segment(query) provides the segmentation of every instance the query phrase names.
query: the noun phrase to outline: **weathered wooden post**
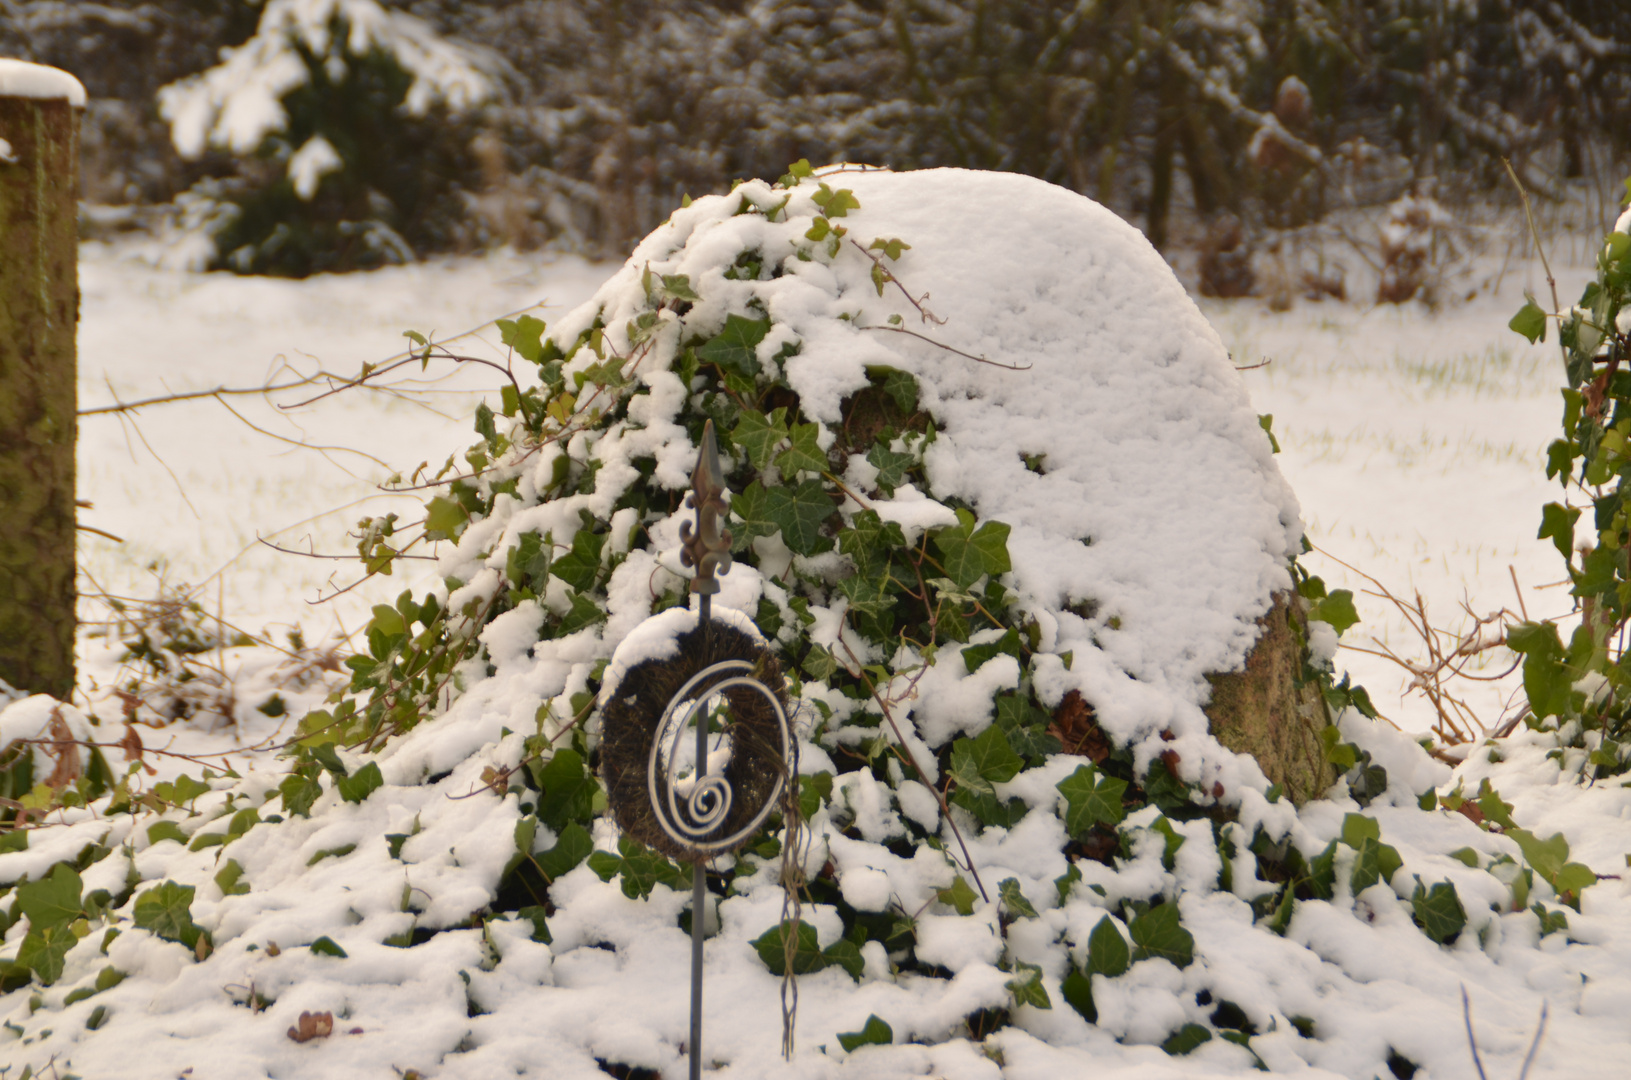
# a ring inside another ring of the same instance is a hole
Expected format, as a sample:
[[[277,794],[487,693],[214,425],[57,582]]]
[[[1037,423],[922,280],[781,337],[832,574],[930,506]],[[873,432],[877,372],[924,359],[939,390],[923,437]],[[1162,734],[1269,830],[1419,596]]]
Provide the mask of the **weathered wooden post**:
[[[86,95],[81,83],[66,71],[0,58],[0,677],[15,687],[67,698],[75,682],[75,505],[78,126]]]

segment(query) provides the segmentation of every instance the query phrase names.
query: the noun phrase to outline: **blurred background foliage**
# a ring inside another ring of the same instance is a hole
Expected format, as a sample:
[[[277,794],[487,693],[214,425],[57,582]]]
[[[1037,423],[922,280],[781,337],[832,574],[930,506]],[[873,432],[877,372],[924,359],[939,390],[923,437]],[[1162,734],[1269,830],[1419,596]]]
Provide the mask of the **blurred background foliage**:
[[[218,266],[284,274],[362,267],[443,251],[550,244],[594,255],[623,253],[687,195],[726,190],[735,178],[778,176],[790,160],[855,160],[900,169],[950,165],[1025,172],[1095,197],[1141,227],[1159,248],[1185,242],[1213,256],[1201,287],[1225,295],[1252,287],[1230,276],[1228,253],[1276,230],[1295,229],[1343,208],[1399,206],[1412,194],[1441,202],[1508,197],[1502,158],[1543,198],[1582,184],[1616,194],[1631,144],[1631,5],[1622,0],[264,0],[0,0],[0,53],[60,66],[80,76],[92,97],[84,134],[84,199],[100,207],[185,206],[209,226]],[[161,108],[161,89],[172,84],[230,114],[234,84],[208,74],[232,65],[230,49],[262,57],[299,54],[307,76],[282,92],[283,117],[246,148],[219,132],[182,156],[176,107]],[[446,89],[425,66],[423,41],[434,37],[485,91],[413,98],[418,81]],[[321,134],[337,161],[299,178],[300,151]],[[327,52],[290,29],[299,20],[331,30]],[[362,45],[353,30],[363,24],[386,27]]]

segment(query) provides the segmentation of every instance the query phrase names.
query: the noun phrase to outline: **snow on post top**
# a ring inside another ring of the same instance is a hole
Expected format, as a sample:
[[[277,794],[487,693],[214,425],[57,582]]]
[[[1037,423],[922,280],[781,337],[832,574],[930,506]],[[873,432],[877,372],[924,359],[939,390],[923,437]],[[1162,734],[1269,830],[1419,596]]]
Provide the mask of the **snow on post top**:
[[[66,99],[71,107],[84,108],[86,104],[86,91],[78,79],[70,73],[56,68],[8,58],[0,58],[0,97],[15,97],[41,99]]]
[[[940,433],[925,459],[930,491],[903,489],[871,506],[910,531],[956,522],[946,500],[961,500],[980,517],[1010,524],[1014,588],[1041,628],[1037,690],[1052,701],[1078,688],[1119,741],[1145,743],[1162,731],[1206,743],[1206,674],[1237,669],[1259,635],[1255,622],[1290,583],[1286,562],[1300,547],[1298,503],[1272,460],[1270,445],[1221,340],[1142,234],[1090,199],[1020,174],[943,169],[909,172],[830,170],[816,177],[831,189],[850,189],[860,205],[844,219],[849,237],[830,258],[796,259],[794,249],[819,213],[817,183],[800,183],[777,215],[738,213],[745,201],[772,208],[786,193],[754,180],[727,196],[699,199],[649,236],[595,298],[551,328],[565,342],[599,315],[611,336],[646,305],[642,274],[686,275],[704,300],[685,316],[692,327],[750,314],[755,296],[775,328],[758,349],[763,364],[792,338],[801,344],[784,373],[806,415],[834,428],[846,396],[868,385],[867,367],[888,366],[913,374]],[[983,717],[960,719],[956,688],[931,675],[922,684],[913,719],[931,747],[976,729]],[[900,280],[881,289],[862,250],[876,238],[896,238],[908,245],[888,267]],[[725,277],[740,253],[762,250],[767,269],[750,282]],[[858,454],[849,465],[860,489],[870,487]]]

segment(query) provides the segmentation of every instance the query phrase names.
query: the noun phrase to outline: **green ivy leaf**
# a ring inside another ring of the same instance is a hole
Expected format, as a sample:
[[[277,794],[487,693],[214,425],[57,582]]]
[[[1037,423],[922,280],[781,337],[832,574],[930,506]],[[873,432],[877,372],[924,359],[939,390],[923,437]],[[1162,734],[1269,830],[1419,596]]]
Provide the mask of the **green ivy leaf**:
[[[811,556],[831,549],[834,541],[821,535],[821,525],[834,512],[834,502],[820,481],[811,479],[793,487],[775,486],[766,491],[764,513],[775,524],[789,550],[798,555]]]
[[[572,821],[559,831],[556,844],[547,851],[534,856],[534,861],[548,880],[554,881],[580,864],[593,853],[593,841],[585,826]]]
[[[1412,899],[1414,919],[1431,940],[1442,945],[1452,944],[1466,924],[1466,914],[1453,884],[1446,881],[1436,884],[1428,891],[1418,879]]]
[[[1091,933],[1088,940],[1088,958],[1087,973],[1099,974],[1109,978],[1119,977],[1129,969],[1131,964],[1131,953],[1128,944],[1117,927],[1115,919],[1108,915],[1102,917]]]
[[[294,815],[309,816],[310,808],[321,793],[321,786],[318,778],[321,768],[315,763],[309,763],[291,772],[279,785],[279,789],[285,810]]]
[[[789,431],[791,446],[775,457],[775,464],[785,481],[791,481],[799,471],[823,472],[828,466],[826,454],[820,450],[818,443],[820,425],[816,423],[794,424]]]
[[[1016,918],[1035,918],[1039,916],[1031,902],[1024,896],[1018,879],[1011,877],[1000,882],[998,887],[1000,901],[1010,916]]]
[[[79,874],[70,863],[57,863],[46,876],[36,881],[26,882],[17,887],[17,903],[19,911],[28,917],[30,929],[38,931],[50,927],[65,926],[81,916],[83,907],[82,899],[83,883]]]
[[[592,591],[601,572],[602,554],[607,535],[594,533],[589,528],[580,528],[574,536],[571,551],[565,555],[553,560],[548,571],[580,593],[588,593]]]
[[[911,249],[911,245],[896,238],[886,238],[880,237],[873,240],[869,246],[869,250],[881,250],[886,257],[893,261],[898,261],[903,251]]]
[[[1073,860],[1065,873],[1054,880],[1060,906],[1064,905],[1069,899],[1074,884],[1084,879],[1079,866]]]
[[[986,644],[965,646],[960,652],[967,672],[972,674],[992,658],[1000,654],[1011,656],[1017,661],[1022,660],[1020,639],[1017,629],[1011,627],[999,638]]]
[[[1564,651],[1554,623],[1523,622],[1508,629],[1507,644],[1510,649],[1523,655],[1523,680],[1525,693],[1535,717],[1561,716],[1568,708],[1574,678],[1564,661]]]
[[[862,1045],[890,1045],[893,1041],[893,1032],[890,1025],[874,1014],[869,1016],[863,1028],[859,1032],[840,1033],[837,1037],[840,1044],[846,1052],[852,1052]]]
[[[1350,590],[1337,589],[1313,606],[1308,618],[1328,623],[1341,636],[1347,629],[1361,621],[1353,604],[1353,595]]]
[[[526,532],[521,535],[516,547],[510,549],[507,557],[506,577],[516,588],[529,588],[536,594],[541,595],[546,587],[551,564],[552,552],[537,532]]]
[[[1546,330],[1546,314],[1536,303],[1532,297],[1526,297],[1526,303],[1513,317],[1509,323],[1509,328],[1523,336],[1532,344],[1545,340]]]
[[[581,755],[574,748],[562,746],[534,774],[542,792],[537,803],[537,817],[559,834],[570,821],[587,822],[592,818],[594,797],[599,788],[594,778],[586,771]]]
[[[191,919],[190,906],[195,894],[195,887],[166,881],[160,885],[147,890],[137,896],[134,907],[134,919],[136,927],[147,929],[163,939],[179,942],[190,949],[195,948],[202,931]]]
[[[790,436],[786,420],[787,408],[776,408],[768,416],[755,410],[744,409],[736,426],[731,433],[731,441],[744,449],[754,467],[761,470],[768,468],[775,454],[775,448]]]
[[[1180,968],[1187,967],[1193,960],[1194,938],[1181,925],[1176,903],[1162,904],[1134,917],[1128,928],[1135,947],[1134,958],[1140,960],[1151,958],[1165,958]]]
[[[730,314],[723,331],[696,350],[701,361],[750,378],[761,370],[755,351],[768,333],[771,323],[769,318],[750,319]]]
[[[850,189],[831,190],[826,183],[821,183],[818,191],[812,196],[812,200],[828,218],[846,217],[848,210],[860,208],[860,204]]]
[[[960,786],[977,793],[994,794],[994,784],[1010,781],[1023,768],[1023,761],[1012,749],[1005,734],[994,724],[974,738],[963,737],[956,740],[952,750],[949,777]]]
[[[328,936],[321,936],[310,943],[309,949],[312,954],[331,956],[342,959],[348,958],[346,951]]]
[[[893,497],[896,489],[906,482],[906,473],[918,463],[912,454],[890,450],[885,443],[879,442],[874,445],[867,455],[867,461],[879,470],[875,483],[879,491],[887,497]]]
[[[1567,562],[1572,560],[1574,552],[1574,535],[1575,525],[1582,512],[1580,508],[1570,508],[1557,503],[1548,503],[1543,508],[1543,520],[1536,539],[1552,539],[1556,548]]]
[[[427,513],[424,527],[427,540],[457,539],[469,519],[469,513],[460,502],[440,496],[434,496],[426,506]]]
[[[800,776],[799,812],[802,820],[808,821],[825,803],[830,801],[832,792],[833,778],[831,772],[824,771],[811,775]]]
[[[562,620],[556,636],[564,637],[605,621],[608,615],[588,595],[574,592],[571,596],[571,607]]]
[[[173,840],[185,846],[189,840],[186,835],[175,822],[167,821],[160,821],[148,826],[147,835],[150,845],[166,840]]]
[[[988,521],[976,528],[974,515],[965,509],[958,509],[959,526],[942,528],[930,536],[942,556],[942,566],[949,578],[962,588],[969,588],[984,574],[996,575],[1011,570],[1011,562],[1005,545],[1011,528],[1002,522]]]
[[[792,971],[797,975],[807,974],[825,969],[829,960],[821,953],[815,928],[800,919],[794,927],[785,921],[767,931],[751,943],[761,959],[773,975],[782,976],[787,972],[787,943],[790,932],[793,937]]]
[[[966,916],[972,915],[977,896],[961,875],[957,875],[952,885],[937,891],[937,899],[955,909],[959,915]]]
[[[1067,1003],[1079,1014],[1090,1023],[1097,1023],[1096,1006],[1092,998],[1091,979],[1072,964],[1061,983],[1061,992]]]
[[[501,319],[497,321],[502,343],[513,349],[527,361],[536,363],[540,361],[543,351],[541,337],[546,328],[545,322],[529,315],[523,315],[513,321]]]
[[[845,938],[840,938],[821,953],[829,966],[840,967],[858,983],[864,974],[865,962],[856,943]]]
[[[354,803],[361,803],[375,790],[382,786],[383,780],[378,764],[371,761],[350,775],[336,773],[335,786],[344,801]]]
[[[678,274],[676,275],[660,275],[661,285],[657,292],[658,296],[662,299],[693,303],[700,302],[701,298],[693,289],[688,275]]]
[[[242,866],[234,859],[229,859],[223,867],[213,876],[215,882],[225,896],[248,894],[251,890],[248,882],[242,880],[243,870]]]
[[[34,971],[44,985],[52,985],[62,976],[66,954],[78,940],[67,925],[45,927],[38,931],[31,928],[19,946],[16,964]]]
[[[1083,764],[1056,786],[1067,802],[1065,820],[1067,831],[1073,837],[1080,836],[1096,824],[1115,825],[1124,819],[1125,812],[1122,802],[1127,786],[1125,781],[1101,774],[1094,765]]]
[[[1210,1040],[1212,1036],[1210,1030],[1199,1024],[1187,1023],[1162,1043],[1162,1049],[1171,1056],[1186,1055]]]
[[[1029,1005],[1039,1009],[1048,1010],[1052,1008],[1051,1001],[1042,980],[1042,971],[1040,966],[1017,961],[1014,966],[1016,977],[1005,984],[1012,996],[1015,1006]]]

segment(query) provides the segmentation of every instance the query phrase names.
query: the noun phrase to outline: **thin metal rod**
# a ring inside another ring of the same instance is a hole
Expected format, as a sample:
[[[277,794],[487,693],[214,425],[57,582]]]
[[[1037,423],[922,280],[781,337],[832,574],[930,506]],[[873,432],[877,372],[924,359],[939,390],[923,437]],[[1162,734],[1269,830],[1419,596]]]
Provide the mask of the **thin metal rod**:
[[[701,1080],[702,1051],[703,952],[706,915],[706,881],[705,861],[699,860],[693,866],[691,996],[689,1055],[689,1080]],[[696,750],[695,781],[699,783],[706,772],[709,719],[709,711],[705,704],[696,714]],[[703,656],[708,656],[711,612],[711,595],[702,592],[698,598],[701,649]]]

